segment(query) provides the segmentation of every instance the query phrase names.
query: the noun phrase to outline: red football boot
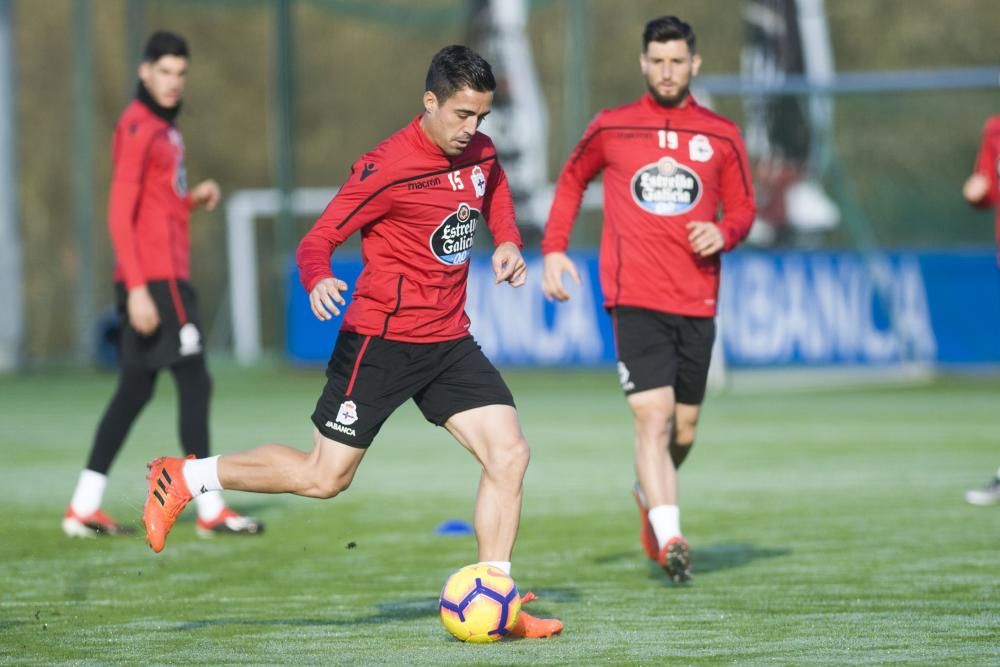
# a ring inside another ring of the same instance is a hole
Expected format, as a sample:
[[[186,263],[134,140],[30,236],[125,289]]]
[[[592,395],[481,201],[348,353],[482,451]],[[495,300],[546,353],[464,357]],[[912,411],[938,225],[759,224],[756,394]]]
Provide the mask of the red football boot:
[[[99,509],[85,516],[78,515],[70,506],[66,511],[62,524],[63,531],[67,536],[92,538],[101,535],[127,535],[133,533],[135,529],[130,526],[124,526],[118,523]]]
[[[528,592],[521,599],[522,607],[514,624],[509,633],[509,637],[526,639],[531,638],[548,638],[560,633],[564,627],[563,623],[556,619],[545,619],[539,618],[525,612],[522,606],[536,599],[534,593]]]
[[[211,537],[217,534],[257,534],[263,532],[265,524],[254,518],[241,515],[226,506],[216,518],[208,521],[198,518],[196,524],[196,532],[203,537]]]
[[[652,526],[648,518],[648,509],[643,501],[642,492],[637,482],[633,488],[633,495],[637,504],[641,516],[640,539],[641,545],[649,560],[653,561],[657,561],[659,557],[659,553],[658,542]]]
[[[147,540],[155,553],[159,553],[164,548],[166,537],[183,509],[193,499],[183,477],[183,467],[185,459],[172,457],[161,457],[148,464],[149,472],[148,476],[149,488],[143,511],[143,521],[145,525]],[[192,454],[188,458],[196,458]]]
[[[688,542],[682,537],[678,536],[670,539],[658,553],[658,562],[675,583],[681,584],[691,581],[691,565]]]

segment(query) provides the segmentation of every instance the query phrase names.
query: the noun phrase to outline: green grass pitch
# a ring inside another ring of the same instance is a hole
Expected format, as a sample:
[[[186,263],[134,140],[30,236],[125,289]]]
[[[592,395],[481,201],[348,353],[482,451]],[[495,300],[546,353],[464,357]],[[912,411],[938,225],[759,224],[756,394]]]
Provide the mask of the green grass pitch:
[[[456,643],[441,629],[435,598],[448,573],[476,559],[473,537],[436,537],[434,528],[447,519],[469,519],[478,472],[472,457],[409,405],[390,418],[346,495],[330,501],[230,493],[231,504],[268,522],[265,536],[203,540],[194,535],[192,510],[184,514],[162,554],[154,555],[140,537],[73,541],[61,535],[60,521],[114,378],[93,372],[0,377],[0,662],[19,664],[565,664],[1000,664],[1000,508],[971,507],[961,501],[964,489],[984,482],[1000,463],[1000,378],[946,379],[919,386],[719,392],[706,402],[697,446],[682,471],[682,523],[693,550],[694,585],[674,588],[641,554],[633,502],[630,421],[611,369],[581,372],[507,372],[533,452],[513,573],[522,591],[536,591],[535,613],[561,617],[567,629],[558,639],[475,646]],[[214,447],[220,454],[275,440],[305,448],[310,440],[309,415],[323,380],[320,370],[242,370],[218,367],[212,419]],[[177,450],[172,382],[161,377],[156,400],[141,418],[113,469],[104,509],[123,520],[138,522],[145,490],[144,461]]]

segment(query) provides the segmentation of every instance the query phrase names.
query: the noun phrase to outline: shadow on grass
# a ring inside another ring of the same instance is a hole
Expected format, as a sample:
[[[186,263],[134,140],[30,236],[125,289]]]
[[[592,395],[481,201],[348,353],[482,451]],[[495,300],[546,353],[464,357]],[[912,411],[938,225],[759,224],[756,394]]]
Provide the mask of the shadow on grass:
[[[774,548],[761,548],[748,544],[717,544],[691,550],[691,571],[696,582],[699,576],[718,571],[746,566],[756,560],[774,558],[788,555],[792,553],[790,549],[782,547]],[[656,563],[650,563],[650,577],[670,582],[667,575]]]
[[[786,556],[792,553],[791,549],[784,547],[762,548],[749,544],[717,544],[691,550],[691,555],[694,571],[701,573],[706,573],[745,566],[756,560]]]
[[[355,618],[285,618],[271,619],[263,618],[229,619],[213,619],[183,623],[175,628],[178,631],[194,630],[209,627],[232,626],[349,626],[411,620],[438,614],[438,601],[433,598],[412,598],[379,604],[375,613]]]
[[[782,547],[770,548],[762,548],[749,544],[727,544],[723,543],[691,549],[692,569],[695,575],[745,566],[756,560],[774,558],[788,555],[792,553],[790,549]],[[611,564],[627,560],[644,557],[643,553],[633,550],[601,555],[593,560],[599,564]],[[649,564],[659,573],[660,569],[653,563]]]
[[[269,626],[273,627],[292,626],[342,626],[346,627],[362,625],[381,624],[388,622],[412,620],[438,616],[438,600],[434,598],[412,598],[379,604],[374,613],[354,618],[282,618],[274,619],[260,618],[212,619],[186,622],[177,626],[174,631],[188,631],[208,628],[230,626]],[[536,594],[540,599],[530,605],[532,613],[541,616],[551,615],[544,611],[544,601],[558,602],[575,601],[579,598],[577,590],[573,588],[555,588],[535,589]]]

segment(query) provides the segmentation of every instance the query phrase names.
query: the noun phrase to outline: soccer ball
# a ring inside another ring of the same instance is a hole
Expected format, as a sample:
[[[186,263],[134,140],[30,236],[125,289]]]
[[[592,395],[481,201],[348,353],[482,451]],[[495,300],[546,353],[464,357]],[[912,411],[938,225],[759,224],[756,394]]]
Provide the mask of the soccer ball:
[[[481,563],[464,567],[451,575],[445,583],[440,594],[439,605],[440,617],[445,628],[459,640],[474,643],[494,642],[506,636],[515,623],[521,607],[521,599],[515,584],[511,577],[496,567]]]

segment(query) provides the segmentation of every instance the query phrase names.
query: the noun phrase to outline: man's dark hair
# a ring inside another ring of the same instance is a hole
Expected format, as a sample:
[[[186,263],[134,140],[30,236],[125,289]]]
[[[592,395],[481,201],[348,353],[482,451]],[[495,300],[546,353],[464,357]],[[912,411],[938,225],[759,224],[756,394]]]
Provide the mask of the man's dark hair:
[[[440,50],[433,58],[427,73],[425,83],[425,90],[433,92],[439,103],[442,103],[459,90],[467,87],[478,92],[493,92],[496,88],[496,82],[491,67],[487,61],[470,48],[460,45],[450,45]]]
[[[185,40],[177,34],[167,31],[156,31],[150,37],[145,46],[143,54],[143,62],[153,63],[165,56],[175,56],[189,58],[189,52],[187,44]]]
[[[687,43],[689,50],[693,55],[696,51],[696,37],[690,25],[675,16],[664,16],[653,19],[647,23],[643,32],[643,52],[647,50],[650,42],[666,42],[678,40],[682,40]]]

